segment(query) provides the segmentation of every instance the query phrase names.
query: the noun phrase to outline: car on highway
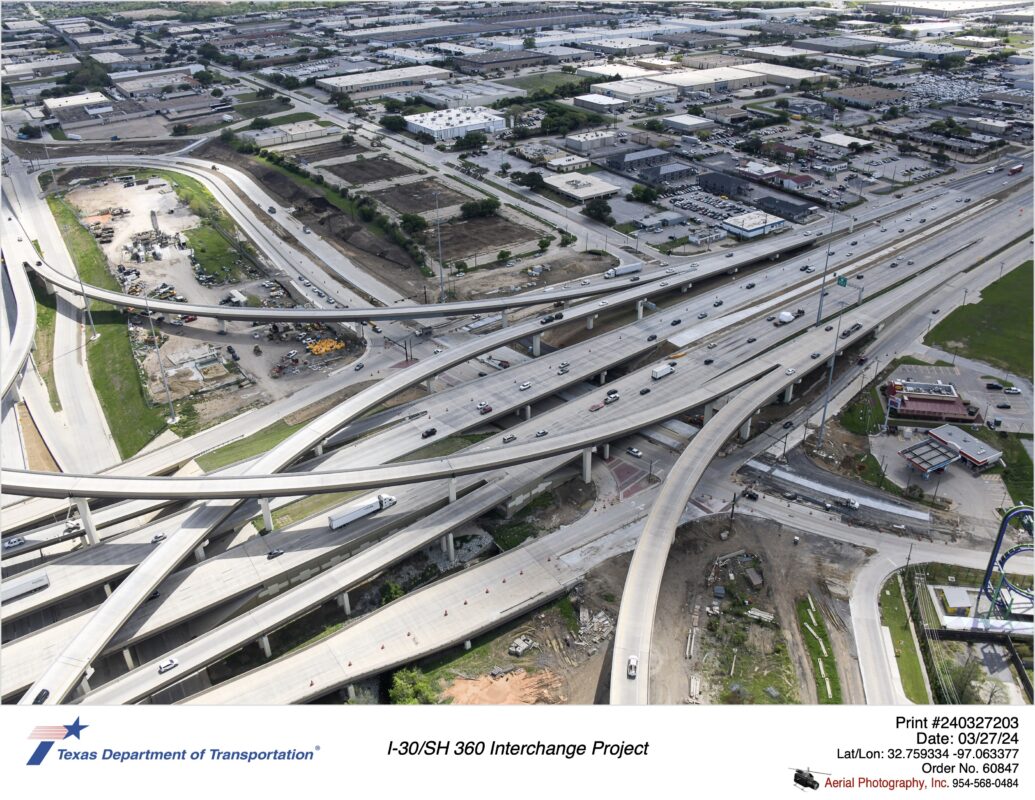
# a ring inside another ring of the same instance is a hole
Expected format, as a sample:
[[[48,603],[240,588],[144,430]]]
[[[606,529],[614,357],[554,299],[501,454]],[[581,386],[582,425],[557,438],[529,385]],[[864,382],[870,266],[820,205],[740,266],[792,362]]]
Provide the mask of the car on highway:
[[[713,302],[713,307],[720,307],[723,305],[724,301],[720,299]]]
[[[790,429],[794,427],[794,423],[791,421],[787,421],[782,425],[783,429]]]
[[[751,489],[744,489],[741,494],[748,499],[756,502],[759,498],[759,494],[755,491]]]
[[[549,315],[539,320],[541,325],[545,325],[554,321],[554,315]]]
[[[560,367],[557,371],[556,375],[564,375],[568,373],[570,368],[568,367]]]
[[[538,430],[535,434],[535,438],[540,438],[544,437],[548,435],[548,431],[546,430]]]
[[[790,375],[796,374],[795,373],[795,368],[791,367],[790,367],[785,370],[785,374]]]
[[[609,405],[619,401],[621,397],[617,394],[612,395],[608,395],[603,402],[605,405]]]
[[[433,350],[433,354],[435,355],[439,354],[443,352],[443,348],[437,348]]]
[[[704,365],[710,365],[714,363],[714,359],[711,358],[707,358],[703,361]]]
[[[730,252],[726,254],[727,259],[728,258],[730,258],[734,257],[735,253],[731,252]]]
[[[424,430],[421,435],[421,439],[426,439],[431,437],[437,434],[437,429],[433,427]]]
[[[1011,405],[1012,404],[1003,402],[1004,403],[998,403],[996,406],[997,409],[1011,409]]]
[[[158,665],[158,674],[163,674],[177,667],[179,662],[174,658],[169,658]]]
[[[599,303],[600,306],[606,306],[608,305],[608,301],[604,300],[599,301]]]
[[[643,453],[638,448],[634,447],[628,447],[626,450],[627,453],[635,458],[643,458]]]
[[[825,326],[824,330],[828,332],[832,330],[833,330],[833,325],[828,325],[826,326]]]
[[[363,369],[364,365],[361,361],[354,366],[354,371],[359,371]]]
[[[659,284],[660,287],[665,287],[669,285],[669,282],[665,281],[661,281]]]
[[[604,403],[595,403],[589,407],[589,412],[594,412],[598,411],[604,407]]]
[[[516,440],[516,434],[508,434],[503,437],[502,441],[504,444],[509,443]]]
[[[164,541],[168,536],[164,533],[161,532],[154,535],[151,540],[151,544],[156,544]]]
[[[821,353],[819,352],[813,352],[810,357],[814,360],[819,358],[821,357]]]
[[[628,658],[627,665],[627,677],[631,679],[635,679],[637,675],[638,665],[638,656],[633,655]]]
[[[678,319],[671,320],[673,321],[669,324],[672,326],[676,326],[680,324],[681,324],[681,319],[676,318]]]
[[[937,309],[933,309],[931,313],[934,314],[936,314],[940,313],[940,308],[935,308]]]
[[[776,319],[776,315],[771,315],[766,317],[766,321],[768,322],[772,322]]]
[[[482,407],[481,406],[479,414],[484,415],[491,413],[493,409],[490,405],[486,405]]]
[[[144,602],[149,602],[157,599],[160,595],[160,591],[156,589],[149,594]]]
[[[634,276],[628,280],[630,281],[628,282],[636,282],[640,281],[640,277],[638,276]]]
[[[592,282],[591,281],[587,279],[585,279],[580,282],[580,285],[584,285],[582,286],[588,285]]]
[[[755,288],[756,284],[753,282],[748,282],[750,283],[746,284],[744,288],[749,290]]]
[[[13,537],[3,541],[3,549],[8,549],[20,546],[24,544],[26,540],[22,537]]]
[[[562,361],[559,365],[559,368],[566,368],[570,366],[570,362],[566,361]]]
[[[266,556],[267,560],[272,560],[284,554],[284,550],[278,548],[272,550],[268,552]]]
[[[532,384],[530,382],[526,381],[519,386],[519,391],[524,391],[530,389]]]
[[[647,341],[654,341],[658,338],[656,334],[651,334],[647,337]]]
[[[864,278],[864,274],[860,273],[861,274],[858,274],[854,277],[858,280],[862,280]]]
[[[479,401],[476,406],[477,409],[482,409],[488,406],[488,405],[487,401]]]
[[[708,316],[707,312],[702,312],[697,315],[698,320],[706,318]],[[677,323],[672,323],[675,324],[679,324]]]
[[[648,394],[651,392],[651,389],[646,387],[640,390],[639,392],[640,396]]]
[[[756,337],[750,337],[746,340],[748,344],[756,343],[757,339]]]
[[[907,260],[907,265],[914,265],[915,261],[911,259],[909,260]]]
[[[43,688],[36,696],[31,703],[35,705],[40,705],[45,703],[50,694],[49,690]]]
[[[606,394],[609,398],[611,396],[618,395],[619,394],[619,390],[615,389],[609,389]]]
[[[899,228],[898,231],[899,233],[903,233],[905,232],[905,228]]]

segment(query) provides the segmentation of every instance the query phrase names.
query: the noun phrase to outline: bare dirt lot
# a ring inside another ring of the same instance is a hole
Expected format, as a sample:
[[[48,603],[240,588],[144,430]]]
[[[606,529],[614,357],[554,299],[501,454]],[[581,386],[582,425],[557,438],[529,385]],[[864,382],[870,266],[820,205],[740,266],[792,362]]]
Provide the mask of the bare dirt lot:
[[[738,516],[731,530],[727,517],[698,520],[679,530],[667,563],[656,615],[651,660],[651,701],[662,703],[688,702],[694,678],[700,681],[700,691],[693,703],[816,703],[817,697],[808,655],[796,619],[795,602],[809,592],[822,608],[835,653],[845,703],[862,703],[863,695],[847,621],[847,594],[853,572],[862,565],[868,555],[861,549],[817,537],[803,537],[800,545],[793,545],[794,531],[764,520]],[[776,623],[758,623],[745,616],[749,608],[774,614]],[[764,583],[753,590],[746,577],[747,564],[754,564]],[[714,586],[722,586],[727,597],[717,603],[718,614],[708,614],[707,607],[715,604]],[[717,557],[740,551],[723,569],[712,570]],[[686,657],[689,636],[696,626],[693,658]],[[730,530],[729,538],[723,542],[719,532]]]
[[[493,253],[508,246],[514,247],[527,242],[533,246],[539,235],[537,230],[511,221],[499,216],[494,216],[465,220],[455,219],[441,226],[442,251],[445,261],[465,258],[474,254]]]
[[[414,174],[415,170],[388,158],[378,158],[364,159],[341,164],[337,164],[327,167],[328,171],[354,185],[359,185]]]
[[[549,670],[526,672],[523,668],[495,678],[489,675],[484,675],[469,679],[458,678],[443,694],[443,698],[455,704],[525,704],[556,703],[561,681]]]
[[[441,209],[464,203],[471,199],[433,179],[395,186],[370,193],[374,198],[400,213],[422,213],[436,208],[435,192],[440,193],[436,205]]]
[[[275,148],[286,156],[293,156],[298,157],[312,164],[349,155],[368,152],[368,149],[358,144],[344,145],[340,141],[298,148]]]

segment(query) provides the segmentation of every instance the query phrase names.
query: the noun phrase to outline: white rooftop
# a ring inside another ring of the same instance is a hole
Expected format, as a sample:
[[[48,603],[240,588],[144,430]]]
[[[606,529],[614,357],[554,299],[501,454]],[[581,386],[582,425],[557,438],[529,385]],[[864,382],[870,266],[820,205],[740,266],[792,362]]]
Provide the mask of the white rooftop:
[[[854,143],[861,147],[872,144],[872,141],[854,137],[839,133],[834,133],[821,137],[818,141],[839,147],[848,148]]]

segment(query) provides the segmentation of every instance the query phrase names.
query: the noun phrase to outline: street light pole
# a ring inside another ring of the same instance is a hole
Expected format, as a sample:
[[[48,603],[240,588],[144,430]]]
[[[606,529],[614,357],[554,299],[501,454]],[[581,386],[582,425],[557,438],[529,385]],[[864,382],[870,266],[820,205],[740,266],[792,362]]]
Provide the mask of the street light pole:
[[[437,242],[439,266],[439,297],[438,302],[441,303],[445,301],[444,275],[445,266],[442,256],[441,233],[441,220],[439,210],[439,197],[440,193],[437,190],[434,194],[436,202],[436,222]]]
[[[825,432],[825,428],[835,363],[837,352],[837,343],[840,333],[841,324],[845,302],[839,300],[841,307],[838,315],[834,341],[834,347],[829,365],[827,385],[825,391],[820,425],[817,438],[817,449],[822,447],[824,440]]]
[[[822,275],[816,321],[817,327],[821,323],[824,301],[823,303],[825,284],[829,266],[831,241],[826,242],[826,253],[824,267]],[[836,213],[831,208],[831,222],[830,235],[832,238]]]
[[[95,326],[90,305],[90,299],[86,295],[81,276],[81,275],[77,267],[76,270],[76,275],[80,285],[81,291],[81,295],[84,301],[84,306],[89,323],[92,330],[90,341],[95,341],[100,335]]]

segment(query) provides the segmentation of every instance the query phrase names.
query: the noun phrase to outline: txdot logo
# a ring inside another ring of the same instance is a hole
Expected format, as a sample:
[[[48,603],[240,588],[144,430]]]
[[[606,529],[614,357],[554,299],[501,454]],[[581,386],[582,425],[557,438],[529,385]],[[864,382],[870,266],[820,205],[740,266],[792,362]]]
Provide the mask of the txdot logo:
[[[28,737],[31,740],[39,740],[39,743],[26,764],[34,766],[40,765],[52,748],[55,741],[61,741],[73,736],[80,740],[80,733],[89,726],[81,724],[78,716],[74,723],[69,725],[47,726],[37,726]]]

